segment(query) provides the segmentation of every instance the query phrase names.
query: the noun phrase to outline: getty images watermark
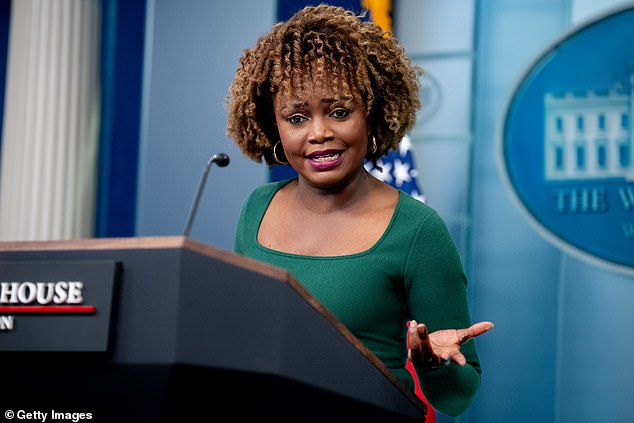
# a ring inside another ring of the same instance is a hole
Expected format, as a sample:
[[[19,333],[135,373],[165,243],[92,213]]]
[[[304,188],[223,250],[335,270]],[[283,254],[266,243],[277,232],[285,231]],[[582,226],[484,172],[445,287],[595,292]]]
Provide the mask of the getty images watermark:
[[[95,415],[91,412],[71,412],[57,411],[53,409],[45,411],[35,410],[28,410],[20,409],[16,410],[8,409],[3,413],[6,421],[12,420],[44,422],[73,422],[75,423],[86,420],[92,420]]]

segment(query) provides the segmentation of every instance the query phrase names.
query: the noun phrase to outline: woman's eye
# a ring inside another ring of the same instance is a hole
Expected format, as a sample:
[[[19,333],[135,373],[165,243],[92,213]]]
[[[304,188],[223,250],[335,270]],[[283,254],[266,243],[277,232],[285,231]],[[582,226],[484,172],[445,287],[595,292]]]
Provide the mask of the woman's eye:
[[[335,118],[340,119],[344,118],[349,114],[349,110],[341,108],[337,109],[336,109],[330,114]]]
[[[290,123],[295,125],[298,124],[302,123],[305,119],[303,116],[299,115],[291,115],[293,116],[289,116],[287,119]]]

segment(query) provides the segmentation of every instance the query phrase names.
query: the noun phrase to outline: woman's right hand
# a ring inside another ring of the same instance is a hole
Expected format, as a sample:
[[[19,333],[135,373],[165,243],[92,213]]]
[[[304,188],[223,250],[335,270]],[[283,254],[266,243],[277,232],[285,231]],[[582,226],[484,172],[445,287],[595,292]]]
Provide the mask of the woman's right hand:
[[[426,325],[413,320],[408,323],[408,336],[409,344],[408,357],[416,369],[423,370],[438,367],[450,361],[452,361],[462,366],[466,365],[466,359],[460,350],[461,345],[470,339],[478,336],[488,331],[494,326],[492,322],[485,321],[476,323],[467,328],[440,330],[429,334]]]

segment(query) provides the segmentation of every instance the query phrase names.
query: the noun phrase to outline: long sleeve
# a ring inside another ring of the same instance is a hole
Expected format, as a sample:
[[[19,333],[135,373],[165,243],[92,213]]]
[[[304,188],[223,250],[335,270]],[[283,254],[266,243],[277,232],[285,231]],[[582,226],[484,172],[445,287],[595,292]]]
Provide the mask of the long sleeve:
[[[467,281],[458,253],[445,224],[435,211],[431,211],[420,224],[407,257],[405,283],[410,311],[414,319],[427,325],[430,332],[442,329],[450,329],[465,328],[471,325],[467,294]],[[481,370],[474,339],[462,345],[461,350],[467,359],[467,363],[464,367],[452,362],[448,367],[428,372],[417,372],[423,393],[433,407],[448,415],[455,416],[463,413],[471,404],[480,384]]]

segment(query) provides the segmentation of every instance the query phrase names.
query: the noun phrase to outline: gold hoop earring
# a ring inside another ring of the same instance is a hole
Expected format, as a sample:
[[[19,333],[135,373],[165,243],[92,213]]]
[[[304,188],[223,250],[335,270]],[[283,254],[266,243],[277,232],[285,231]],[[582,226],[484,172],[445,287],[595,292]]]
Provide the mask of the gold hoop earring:
[[[372,138],[372,147],[370,151],[371,154],[375,154],[377,152],[378,148],[375,137],[373,135]]]
[[[281,141],[277,141],[272,150],[273,151],[273,155],[275,162],[281,165],[287,165],[289,164],[288,161],[283,161],[278,158],[276,151],[276,147],[281,144]]]

